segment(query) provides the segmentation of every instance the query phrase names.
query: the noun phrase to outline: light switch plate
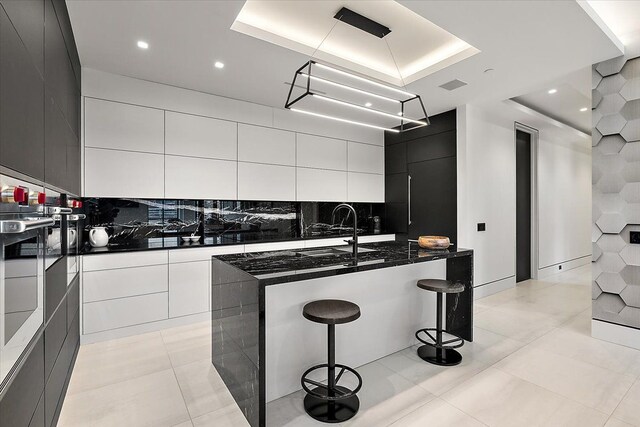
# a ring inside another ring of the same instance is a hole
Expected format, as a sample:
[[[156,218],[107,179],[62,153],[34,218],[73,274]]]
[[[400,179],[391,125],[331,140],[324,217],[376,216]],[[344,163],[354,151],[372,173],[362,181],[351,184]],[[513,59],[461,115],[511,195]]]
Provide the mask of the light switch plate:
[[[631,244],[640,244],[640,231],[630,231],[630,237],[629,235],[630,240],[629,240]]]

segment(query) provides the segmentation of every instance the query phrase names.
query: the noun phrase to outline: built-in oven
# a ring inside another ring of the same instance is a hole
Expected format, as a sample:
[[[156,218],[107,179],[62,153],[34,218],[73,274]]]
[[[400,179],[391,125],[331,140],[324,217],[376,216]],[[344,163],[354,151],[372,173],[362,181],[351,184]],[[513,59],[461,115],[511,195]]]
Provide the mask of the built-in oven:
[[[45,197],[42,189],[31,184],[0,175],[1,196],[0,201],[0,392],[17,366],[29,344],[44,324],[44,286],[46,241],[50,226],[54,224],[53,220],[45,215],[42,206]]]
[[[67,257],[67,286],[71,285],[76,276],[79,271],[79,251],[82,244],[82,240],[83,235],[82,231],[84,227],[85,214],[81,213],[80,210],[82,207],[82,201],[69,198],[67,200],[67,207],[72,209],[72,213],[67,216],[67,235],[65,253]]]

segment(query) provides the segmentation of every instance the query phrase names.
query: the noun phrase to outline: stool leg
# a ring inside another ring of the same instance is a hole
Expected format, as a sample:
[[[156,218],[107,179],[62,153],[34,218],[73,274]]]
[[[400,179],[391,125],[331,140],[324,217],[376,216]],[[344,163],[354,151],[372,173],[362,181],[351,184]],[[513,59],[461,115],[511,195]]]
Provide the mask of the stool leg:
[[[330,397],[335,397],[335,325],[329,323],[328,328],[328,380],[328,392]]]
[[[417,352],[420,358],[430,363],[441,366],[451,366],[459,364],[461,362],[462,358],[461,354],[454,349],[446,349],[436,347],[441,346],[443,341],[443,324],[442,320],[443,310],[443,300],[442,293],[437,293],[436,314],[436,338],[435,342],[436,346],[426,344],[418,348]]]

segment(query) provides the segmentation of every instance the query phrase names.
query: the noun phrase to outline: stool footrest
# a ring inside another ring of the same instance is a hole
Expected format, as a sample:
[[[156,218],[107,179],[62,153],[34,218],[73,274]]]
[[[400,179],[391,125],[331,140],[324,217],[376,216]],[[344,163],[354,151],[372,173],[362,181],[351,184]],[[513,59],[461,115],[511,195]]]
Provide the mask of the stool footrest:
[[[332,389],[327,385],[317,381],[306,378],[308,374],[315,370],[324,368],[326,369],[330,366],[327,363],[316,365],[304,372],[301,379],[301,384],[304,391],[310,395],[323,400],[334,401],[350,398],[358,393],[362,386],[362,379],[358,372],[352,368],[341,364],[335,364],[333,368],[339,368],[340,370],[338,374],[335,378],[335,387]],[[344,387],[337,387],[339,381],[345,371],[347,371],[355,375],[358,381],[358,385],[354,390],[350,390]],[[323,394],[310,389],[306,384],[310,384],[322,389],[326,390],[327,394]]]
[[[418,330],[415,334],[416,339],[417,339],[424,344],[435,348],[446,349],[455,349],[464,346],[464,340],[456,335],[450,334],[454,336],[454,338],[438,343],[436,338],[433,337],[430,332],[438,332],[437,328],[425,328]],[[422,333],[426,334],[432,341],[428,341],[424,339],[419,335]]]

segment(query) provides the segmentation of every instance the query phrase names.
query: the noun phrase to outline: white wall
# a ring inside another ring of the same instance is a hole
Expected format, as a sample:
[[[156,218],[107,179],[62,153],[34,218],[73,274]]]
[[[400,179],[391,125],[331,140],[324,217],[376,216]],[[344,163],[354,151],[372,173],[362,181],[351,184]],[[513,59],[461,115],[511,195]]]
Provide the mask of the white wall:
[[[193,198],[257,200],[384,202],[384,134],[380,131],[300,115],[289,111],[84,68],[83,73],[83,195],[101,197]]]
[[[539,131],[538,153],[535,158],[537,166],[537,180],[538,220],[532,223],[539,245],[538,264],[533,274],[546,273],[562,263],[572,267],[590,262],[591,166],[590,137],[540,114],[518,106],[510,101],[479,105],[466,105],[458,108],[458,212],[459,246],[475,249],[475,285],[478,289],[477,295],[483,295],[515,285],[516,204],[515,171],[515,122],[522,123]],[[478,233],[476,225],[481,222],[486,223],[486,231]]]

